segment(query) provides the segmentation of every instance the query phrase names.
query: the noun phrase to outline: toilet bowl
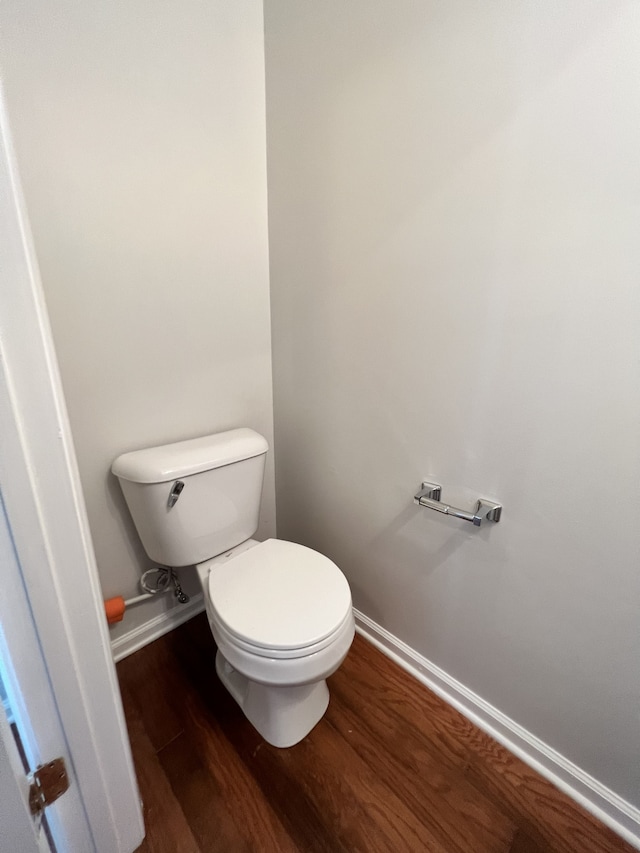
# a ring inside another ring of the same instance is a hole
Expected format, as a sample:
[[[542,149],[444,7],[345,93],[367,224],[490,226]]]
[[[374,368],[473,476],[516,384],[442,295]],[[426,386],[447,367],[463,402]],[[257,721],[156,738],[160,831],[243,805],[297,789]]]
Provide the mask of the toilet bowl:
[[[115,459],[111,471],[117,476],[143,546],[151,559],[167,567],[196,566],[210,626],[218,648],[215,671],[258,732],[273,746],[288,747],[300,741],[322,717],[330,700],[326,680],[342,663],[355,636],[350,589],[345,576],[330,559],[309,548],[274,538],[261,543],[251,538],[257,531],[267,443],[263,436],[248,428],[239,429],[126,453]]]
[[[288,747],[298,742],[319,722],[327,707],[330,695],[325,681],[342,663],[353,641],[354,624],[349,587],[343,574],[328,558],[304,546],[280,540],[271,539],[261,543],[251,540],[232,550],[197,566],[209,622],[217,646],[216,669],[219,677],[257,731],[273,746]]]

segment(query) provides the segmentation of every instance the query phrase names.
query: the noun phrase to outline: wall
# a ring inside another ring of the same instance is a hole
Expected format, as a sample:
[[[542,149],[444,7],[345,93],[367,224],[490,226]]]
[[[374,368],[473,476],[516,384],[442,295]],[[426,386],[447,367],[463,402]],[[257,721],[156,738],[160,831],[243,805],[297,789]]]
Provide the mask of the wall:
[[[635,3],[564,0],[476,3],[267,0],[265,7],[269,205],[279,535],[322,549],[346,571],[359,610],[627,801],[640,806],[640,741],[638,737],[640,557],[640,369],[640,111],[640,7]],[[478,496],[502,501],[502,523],[481,529],[413,506],[412,497],[428,474],[442,484],[446,501],[471,509]]]
[[[0,9],[3,73],[18,158],[66,396],[104,596],[135,594],[141,569],[149,565],[132,527],[117,484],[108,473],[113,458],[124,451],[246,424],[272,438],[272,425],[264,109],[263,7],[258,0],[118,3],[80,2],[23,4],[10,0]],[[133,607],[112,634],[114,638],[173,606],[169,598]],[[259,537],[274,531],[273,471],[269,465]]]

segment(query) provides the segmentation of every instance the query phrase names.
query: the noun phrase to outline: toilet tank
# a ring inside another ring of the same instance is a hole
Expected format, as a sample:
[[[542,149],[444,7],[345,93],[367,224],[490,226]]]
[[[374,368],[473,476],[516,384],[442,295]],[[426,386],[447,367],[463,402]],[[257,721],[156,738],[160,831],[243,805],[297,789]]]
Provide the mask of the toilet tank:
[[[262,436],[250,429],[244,428],[123,454],[114,461],[111,471],[118,477],[130,512],[146,552],[152,560],[164,565],[176,567],[196,564],[225,552],[251,537],[257,529],[265,460],[268,444]]]

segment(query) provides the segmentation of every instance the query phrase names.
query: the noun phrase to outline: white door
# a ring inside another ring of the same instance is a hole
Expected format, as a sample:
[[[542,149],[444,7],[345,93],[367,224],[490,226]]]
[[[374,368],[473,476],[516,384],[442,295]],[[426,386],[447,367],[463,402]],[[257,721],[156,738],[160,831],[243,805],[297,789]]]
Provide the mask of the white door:
[[[95,849],[83,807],[79,789],[40,647],[2,499],[0,483],[0,575],[2,579],[2,594],[0,598],[0,696],[3,705],[0,715],[0,851],[47,851],[51,848],[58,853],[66,851],[91,851]],[[52,805],[48,806],[43,821],[32,818],[29,803],[29,784],[27,773],[56,758],[64,759],[69,779],[69,789]]]

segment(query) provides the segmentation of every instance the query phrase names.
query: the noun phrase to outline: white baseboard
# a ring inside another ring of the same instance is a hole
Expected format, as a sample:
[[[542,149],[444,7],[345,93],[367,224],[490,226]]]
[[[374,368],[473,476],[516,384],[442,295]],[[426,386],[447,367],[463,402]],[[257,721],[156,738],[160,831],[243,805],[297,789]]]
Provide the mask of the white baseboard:
[[[187,621],[205,609],[202,593],[192,596],[188,604],[175,606],[170,610],[153,618],[112,641],[111,646],[114,659],[117,662],[143,647]]]
[[[631,805],[569,760],[485,701],[437,666],[360,612],[354,609],[357,631],[390,658],[500,743],[640,851],[640,810]]]

